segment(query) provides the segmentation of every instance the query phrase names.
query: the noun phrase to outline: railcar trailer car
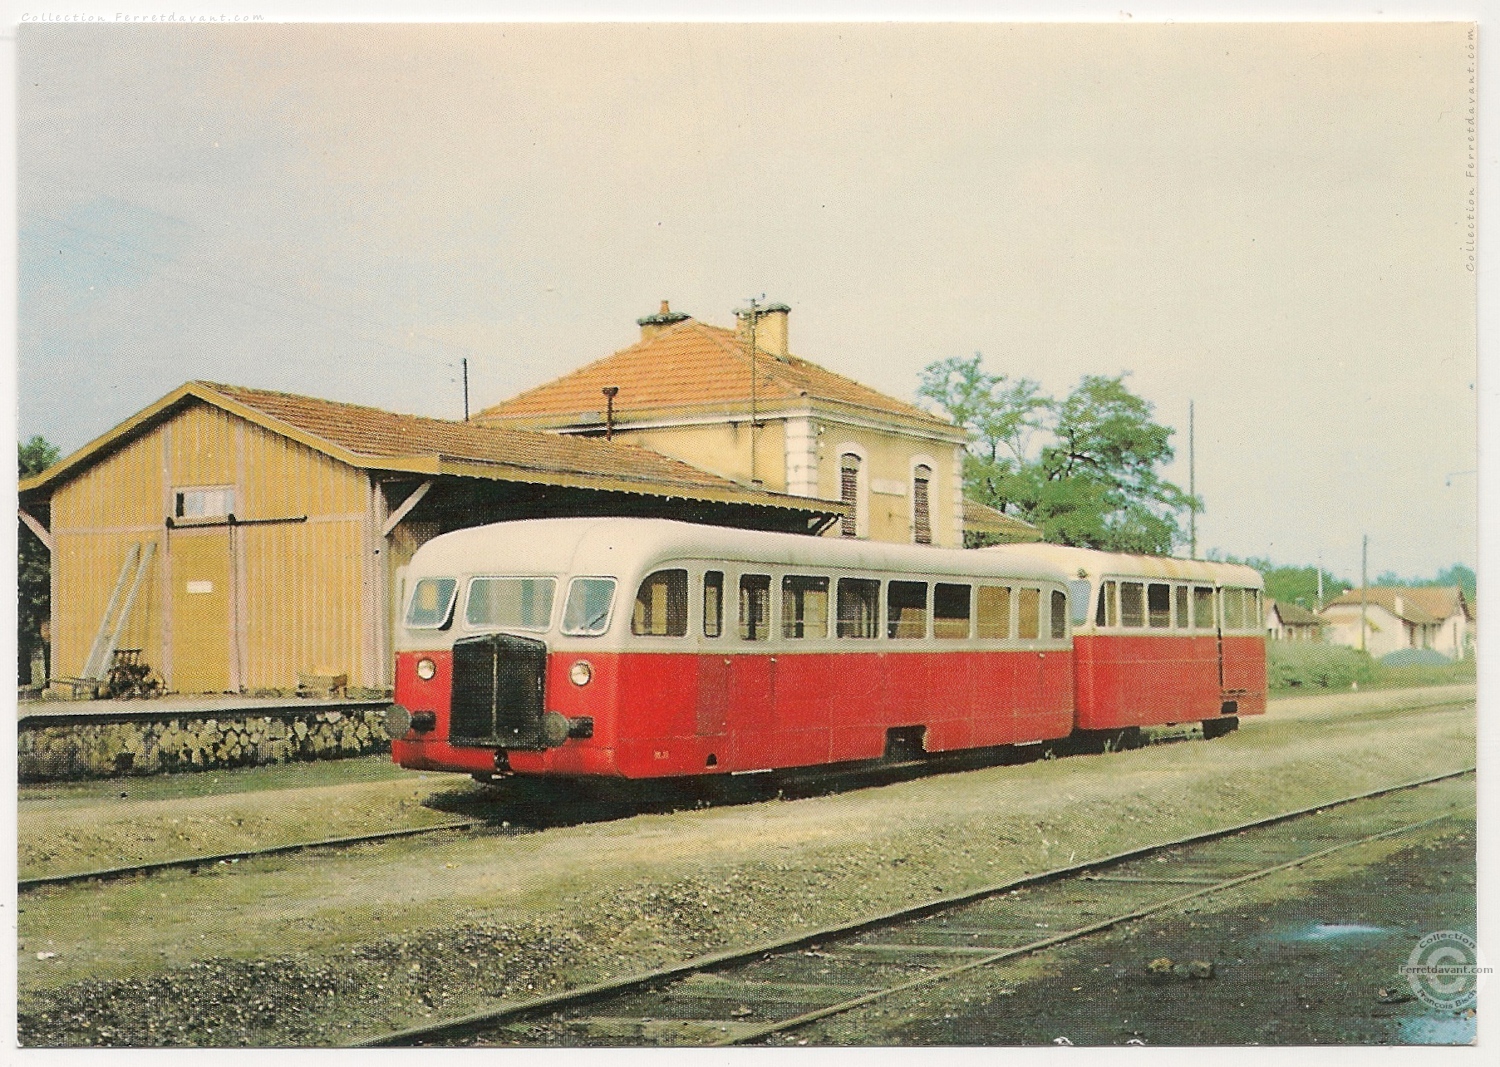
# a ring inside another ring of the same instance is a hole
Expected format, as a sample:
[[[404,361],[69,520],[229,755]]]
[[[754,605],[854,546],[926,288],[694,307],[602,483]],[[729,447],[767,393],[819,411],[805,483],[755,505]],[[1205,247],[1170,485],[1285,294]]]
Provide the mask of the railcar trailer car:
[[[983,552],[1012,562],[1054,566],[1069,578],[1074,652],[1076,725],[1079,731],[1117,733],[1151,725],[1201,722],[1207,739],[1235,730],[1239,717],[1266,711],[1266,650],[1262,576],[1249,566],[1113,553],[1048,544],[995,545]]]
[[[395,761],[408,768],[467,772],[483,779],[502,773],[639,778],[716,774],[820,765],[1060,739],[1074,730],[1074,672],[1066,574],[1052,563],[988,553],[727,529],[663,520],[610,518],[523,520],[458,531],[435,538],[417,551],[404,576],[404,607],[396,635],[396,693],[389,727]]]

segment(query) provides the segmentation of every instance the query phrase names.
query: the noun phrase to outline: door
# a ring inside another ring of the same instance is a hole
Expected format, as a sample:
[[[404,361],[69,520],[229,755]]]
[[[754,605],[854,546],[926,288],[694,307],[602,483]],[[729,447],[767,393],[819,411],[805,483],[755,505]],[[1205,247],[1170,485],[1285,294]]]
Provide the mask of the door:
[[[235,637],[234,628],[230,530],[228,526],[194,530],[172,530],[170,541],[172,658],[168,687],[182,693],[224,692],[232,689],[231,664]]]

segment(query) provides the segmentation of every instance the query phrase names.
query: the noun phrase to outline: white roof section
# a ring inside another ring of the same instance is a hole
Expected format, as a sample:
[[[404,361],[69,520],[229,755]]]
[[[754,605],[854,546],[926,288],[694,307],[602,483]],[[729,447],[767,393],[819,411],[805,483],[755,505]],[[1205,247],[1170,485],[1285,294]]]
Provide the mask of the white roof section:
[[[836,571],[989,576],[1062,582],[1069,576],[1045,559],[830,537],[752,531],[659,519],[631,518],[559,518],[503,522],[456,531],[433,538],[416,551],[408,570],[409,581],[424,576],[490,574],[534,575],[547,574],[609,575],[624,579],[643,574],[662,563],[688,559],[780,565]]]
[[[994,546],[979,550],[982,554],[992,554],[1010,559],[1051,566],[1062,570],[1068,578],[1133,577],[1201,581],[1210,581],[1222,586],[1262,589],[1264,584],[1262,575],[1253,568],[1245,565],[1109,552],[1085,548],[1044,543],[1020,543]]]

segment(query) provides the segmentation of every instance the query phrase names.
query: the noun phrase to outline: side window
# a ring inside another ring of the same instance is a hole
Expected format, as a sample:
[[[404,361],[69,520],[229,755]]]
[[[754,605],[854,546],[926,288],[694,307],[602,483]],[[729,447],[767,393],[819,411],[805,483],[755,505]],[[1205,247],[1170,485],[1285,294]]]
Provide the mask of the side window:
[[[1051,638],[1060,640],[1067,637],[1067,595],[1061,591],[1055,590],[1051,594],[1050,627]]]
[[[1109,579],[1101,584],[1100,598],[1096,614],[1095,625],[1113,627],[1118,625],[1118,607],[1116,598],[1117,582]]]
[[[1018,592],[1018,637],[1023,640],[1036,640],[1040,633],[1040,590],[1033,588],[1020,588]]]
[[[616,581],[611,578],[574,578],[570,584],[561,629],[564,634],[590,636],[602,634],[608,629]]]
[[[940,639],[967,639],[970,635],[970,611],[971,587],[966,584],[955,584],[937,583],[934,588],[933,611],[933,637]]]
[[[1163,583],[1151,583],[1147,589],[1149,624],[1152,628],[1168,628],[1171,624],[1171,587]]]
[[[927,586],[926,582],[892,581],[887,584],[887,637],[894,639],[922,638],[926,636],[927,610]]]
[[[978,591],[977,602],[977,611],[978,637],[982,639],[1005,640],[1011,638],[1010,619],[1011,590],[1007,586],[981,586]]]
[[[782,637],[793,639],[812,638],[826,638],[828,634],[828,600],[829,578],[787,575],[782,580]]]
[[[683,569],[671,569],[652,573],[642,583],[636,596],[631,629],[633,634],[647,636],[685,636],[687,632],[687,571]]]
[[[1260,590],[1246,590],[1247,610],[1251,616],[1246,621],[1247,628],[1258,630],[1264,626],[1265,610],[1263,604],[1262,594]]]
[[[768,639],[770,622],[770,579],[769,575],[746,574],[740,576],[739,591],[738,635],[742,640],[761,641]]]
[[[722,571],[708,571],[704,573],[703,586],[703,633],[705,637],[720,637],[722,631],[724,575]]]
[[[413,592],[406,617],[406,627],[417,629],[445,629],[451,621],[451,613],[457,587],[456,579],[448,577],[438,578],[423,578],[417,584]]]
[[[1133,582],[1121,582],[1120,587],[1121,613],[1121,625],[1128,627],[1141,627],[1145,625],[1144,588],[1143,583]]]
[[[1189,586],[1182,585],[1174,587],[1175,605],[1175,626],[1180,629],[1186,629],[1192,627],[1189,611]]]
[[[1193,586],[1193,619],[1195,628],[1203,630],[1215,630],[1214,592],[1213,587]]]
[[[837,584],[838,607],[837,636],[841,638],[872,639],[878,635],[879,580],[841,577]]]

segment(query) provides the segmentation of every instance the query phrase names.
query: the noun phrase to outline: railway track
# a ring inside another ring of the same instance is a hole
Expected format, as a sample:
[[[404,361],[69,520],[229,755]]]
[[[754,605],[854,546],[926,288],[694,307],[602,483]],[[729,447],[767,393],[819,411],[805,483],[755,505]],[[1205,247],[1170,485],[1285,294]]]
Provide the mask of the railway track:
[[[189,870],[222,864],[234,864],[244,860],[323,849],[337,849],[433,834],[476,829],[487,825],[481,821],[464,820],[423,827],[407,828],[239,851],[183,857],[132,865],[127,865],[76,873],[42,876],[17,880],[17,892],[23,893],[45,887],[55,887],[160,873],[175,870]]]
[[[791,770],[767,776],[767,784],[754,789],[754,780],[741,781],[742,789],[725,791],[717,800],[726,803],[750,802],[779,792],[798,796],[893,783],[925,774],[955,773],[1003,763],[1018,757],[1030,759],[1054,752],[1064,755],[1093,751],[1098,748],[1065,742],[1022,752],[992,749],[940,754],[922,759],[874,763],[814,771]],[[190,856],[85,871],[18,879],[17,893],[24,893],[47,887],[59,887],[239,863],[247,860],[318,850],[337,850],[380,842],[452,832],[494,828],[494,820],[477,818],[452,821],[427,827],[407,828],[258,848]],[[1473,705],[1473,698],[1428,702],[1418,701],[1393,707],[1350,712],[1340,718],[1382,718],[1408,711]],[[1134,744],[1141,745],[1176,743],[1197,736],[1195,724],[1185,727],[1150,727]],[[633,799],[644,808],[651,806],[644,794]],[[690,804],[680,796],[667,807]],[[732,786],[732,781],[718,784]]]
[[[654,1045],[716,1046],[770,1041],[788,1032],[906,991],[1051,948],[1374,841],[1411,833],[1447,818],[1457,802],[1442,784],[1475,773],[1469,767],[1030,876],[795,937],[697,958],[650,972],[366,1039],[361,1047],[483,1044],[535,1046]],[[1357,813],[1364,832],[1352,835],[1347,824]]]

